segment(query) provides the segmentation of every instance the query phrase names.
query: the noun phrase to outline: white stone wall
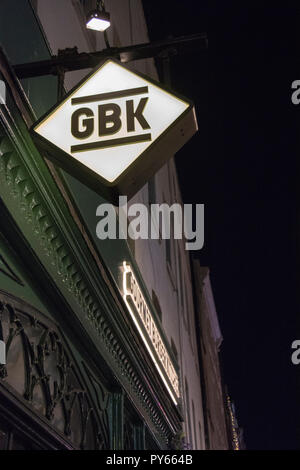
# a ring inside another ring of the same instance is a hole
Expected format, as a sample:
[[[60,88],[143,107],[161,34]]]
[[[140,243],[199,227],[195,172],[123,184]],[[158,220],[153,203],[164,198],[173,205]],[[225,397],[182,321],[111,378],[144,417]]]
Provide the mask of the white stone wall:
[[[150,294],[154,290],[159,300],[162,313],[162,324],[169,341],[173,340],[178,353],[178,360],[181,372],[181,387],[183,394],[183,410],[185,421],[185,427],[186,439],[194,449],[204,449],[204,430],[199,370],[194,322],[194,312],[189,255],[184,248],[184,242],[180,240],[172,240],[171,244],[173,252],[172,265],[168,268],[166,260],[166,249],[164,240],[137,240],[135,244],[135,257]],[[83,18],[83,10],[79,0],[37,0],[37,13],[53,54],[57,54],[58,49],[77,46],[79,52],[84,52],[104,49],[105,45],[102,33],[91,33],[86,30]],[[111,46],[125,46],[149,41],[141,0],[105,0],[106,10],[110,12],[112,25],[108,30],[108,37]],[[157,203],[168,202],[166,203],[181,202],[181,197],[178,185],[174,161],[170,160],[155,176],[156,185]],[[131,62],[129,66],[154,78],[158,78],[153,59]],[[73,87],[89,70],[66,73],[65,86],[67,91]],[[129,203],[142,202],[148,205],[148,189],[147,184]],[[182,281],[186,283],[186,296],[180,289],[179,268],[181,264]],[[185,393],[185,379],[188,385],[189,393],[189,404]],[[192,412],[192,403],[194,404],[196,437],[195,435]],[[188,418],[188,408],[191,414]]]

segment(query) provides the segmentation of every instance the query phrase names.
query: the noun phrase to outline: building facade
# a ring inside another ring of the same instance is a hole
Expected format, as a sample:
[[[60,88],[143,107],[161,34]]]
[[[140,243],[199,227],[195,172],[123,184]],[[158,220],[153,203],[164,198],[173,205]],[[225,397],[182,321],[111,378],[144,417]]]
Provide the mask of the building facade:
[[[56,103],[62,89],[55,74],[17,80],[14,65],[46,60],[63,49],[77,47],[79,52],[91,52],[110,47],[148,42],[147,30],[141,0],[112,0],[104,2],[113,20],[105,42],[103,34],[88,31],[85,26],[85,14],[96,2],[73,0],[17,0],[3,0],[0,4],[0,78],[6,89],[5,103],[0,104],[0,207],[1,216],[0,245],[0,339],[6,343],[6,364],[0,365],[0,449],[165,449],[184,445],[192,449],[205,449],[205,417],[202,404],[201,372],[197,344],[191,268],[183,240],[100,239],[96,237],[97,207],[105,201],[90,189],[51,163],[32,141],[29,130],[33,123]],[[139,202],[145,204],[182,202],[174,162],[170,160],[136,195],[128,204]],[[138,329],[130,314],[128,295],[133,303],[137,294],[147,308],[149,322]],[[157,75],[153,59],[131,62],[129,66],[157,80]],[[89,71],[81,70],[64,75],[64,90],[69,91]],[[147,337],[147,327],[150,323],[156,339]],[[160,353],[154,346],[160,340]],[[14,29],[10,23],[9,18],[14,18]]]
[[[238,425],[237,415],[235,405],[228,393],[226,390],[226,403],[227,425],[228,433],[229,437],[230,449],[235,450],[246,450],[246,445],[245,445],[243,428]]]
[[[214,301],[209,274],[209,268],[201,266],[199,260],[193,260],[193,267],[196,289],[197,314],[202,364],[203,390],[204,390],[203,407],[205,416],[206,434],[206,448],[212,450],[224,450],[232,448],[231,441],[231,432],[228,426],[228,405],[220,368],[219,353],[223,339],[219,324]]]

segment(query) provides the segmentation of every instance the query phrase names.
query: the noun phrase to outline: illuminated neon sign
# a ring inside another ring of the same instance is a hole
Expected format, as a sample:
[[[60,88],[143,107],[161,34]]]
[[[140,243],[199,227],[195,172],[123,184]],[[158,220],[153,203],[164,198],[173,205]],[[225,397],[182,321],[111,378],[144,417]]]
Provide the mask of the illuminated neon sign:
[[[169,393],[174,403],[177,404],[178,397],[180,396],[179,387],[179,380],[178,375],[174,367],[171,359],[154,320],[150,310],[132,270],[130,265],[123,261],[123,297],[130,314],[134,322],[159,373],[161,378]]]

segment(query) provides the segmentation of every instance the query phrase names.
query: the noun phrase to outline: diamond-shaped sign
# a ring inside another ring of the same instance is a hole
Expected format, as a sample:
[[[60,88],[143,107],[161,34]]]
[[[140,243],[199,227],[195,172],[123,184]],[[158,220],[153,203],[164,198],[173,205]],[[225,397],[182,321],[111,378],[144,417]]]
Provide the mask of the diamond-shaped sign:
[[[172,93],[158,83],[140,74],[133,72],[114,60],[110,59],[97,68],[85,78],[52,110],[39,120],[33,127],[33,137],[47,152],[48,157],[84,183],[108,199],[117,202],[118,195],[123,194],[130,197],[198,130],[193,106],[190,101]]]

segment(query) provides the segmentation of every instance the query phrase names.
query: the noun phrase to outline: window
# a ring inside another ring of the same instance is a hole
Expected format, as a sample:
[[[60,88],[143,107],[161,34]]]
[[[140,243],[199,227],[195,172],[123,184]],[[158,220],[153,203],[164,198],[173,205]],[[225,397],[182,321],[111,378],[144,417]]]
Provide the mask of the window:
[[[181,257],[179,252],[178,260],[179,276],[180,296],[180,304],[183,316],[185,328],[186,328],[188,332],[190,332],[188,314],[188,306],[186,290],[186,285],[183,272],[182,269],[182,262]]]
[[[162,319],[162,313],[159,301],[157,296],[154,290],[152,288],[152,298],[153,304],[158,315],[160,319],[161,321]]]
[[[169,239],[165,239],[166,256],[166,260],[169,264],[171,267],[171,240]]]
[[[186,414],[187,418],[188,434],[188,443],[192,446],[193,446],[192,439],[191,420],[190,408],[189,393],[188,384],[185,376],[185,390]]]
[[[177,195],[176,188],[175,175],[173,178],[173,188],[174,196],[174,200],[177,201]]]
[[[176,359],[177,362],[178,360],[178,353],[177,349],[173,340],[173,338],[171,338],[171,348]]]
[[[211,426],[212,431],[214,432],[214,428],[215,430],[214,426],[211,416],[210,410],[208,408],[207,413],[209,421],[209,422]]]
[[[201,446],[202,444],[202,440],[201,438],[202,434],[202,430],[201,425],[199,420],[198,424],[199,434],[199,442]]]
[[[183,291],[182,274],[182,268],[180,251],[179,250],[178,262],[179,278],[180,294],[180,298],[181,308],[184,309]]]
[[[189,307],[188,296],[187,291],[187,287],[186,280],[184,280],[184,287],[185,305],[187,321],[187,329],[190,336],[191,332],[190,325],[190,321],[189,314],[190,314]],[[193,346],[192,342],[191,340],[191,345]]]
[[[152,204],[156,203],[156,191],[155,176],[153,176],[148,182],[148,201],[149,205]]]
[[[171,269],[172,261],[172,244],[171,242],[174,236],[174,215],[172,212],[170,215],[170,239],[165,239],[166,251],[166,260],[168,264],[169,262],[169,266]]]
[[[170,160],[168,163],[168,178],[170,191],[171,197],[172,202],[178,201],[177,200],[176,181],[176,177],[173,170],[173,167]]]
[[[192,406],[193,422],[194,438],[194,448],[197,448],[197,436],[196,427],[195,416],[195,412],[194,403],[192,399]]]
[[[176,268],[175,259],[175,246],[173,241],[174,233],[174,215],[172,212],[170,215],[170,237],[169,239],[165,239],[165,251],[167,270],[174,290],[178,289],[177,288],[176,276],[174,272]]]

